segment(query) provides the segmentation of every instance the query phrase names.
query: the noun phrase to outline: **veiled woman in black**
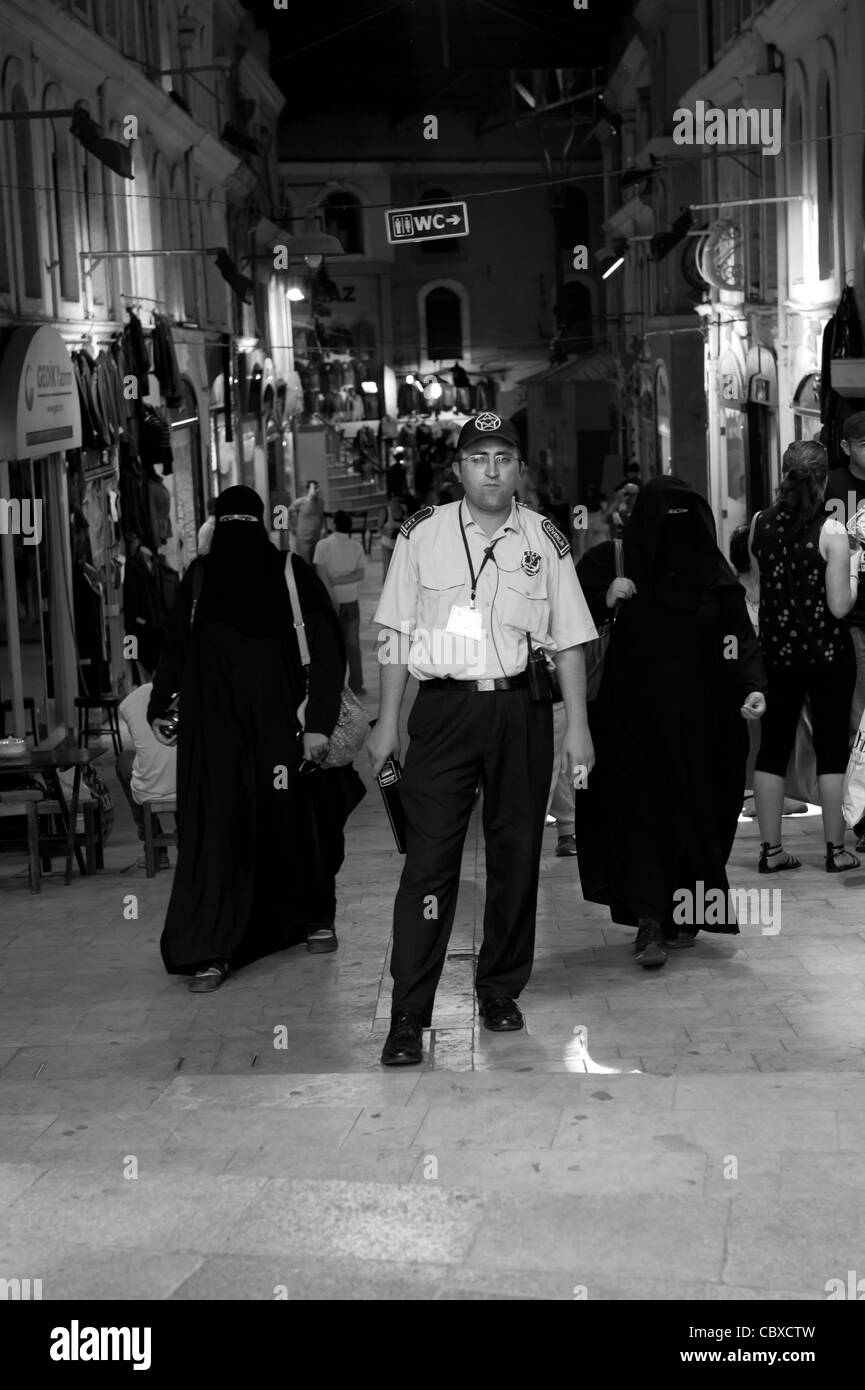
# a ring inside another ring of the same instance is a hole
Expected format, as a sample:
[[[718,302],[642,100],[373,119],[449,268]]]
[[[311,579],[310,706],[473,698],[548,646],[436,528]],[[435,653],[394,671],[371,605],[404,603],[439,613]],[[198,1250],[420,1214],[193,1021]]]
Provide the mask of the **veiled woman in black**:
[[[582,889],[585,899],[608,905],[613,922],[637,926],[636,959],[642,966],[662,966],[670,946],[692,945],[698,928],[737,934],[735,915],[729,911],[727,864],[741,810],[748,745],[745,720],[759,718],[765,709],[765,678],[759,646],[748,617],[743,589],[716,544],[714,521],[707,502],[683,481],[666,475],[649,481],[640,492],[622,539],[624,578],[617,578],[613,541],[593,548],[577,565],[580,582],[597,625],[619,607],[598,696],[588,709],[596,762],[585,789],[576,791],[576,833]],[[701,922],[700,903],[716,904]]]
[[[268,539],[260,496],[247,487],[231,487],[218,497],[211,552],[192,563],[183,580],[154,682],[148,716],[158,739],[171,743],[171,727],[164,722],[174,695],[179,692],[178,779],[179,852],[174,884],[160,944],[168,973],[193,975],[189,988],[200,993],[218,988],[230,970],[305,940],[310,950],[335,950],[335,878],[344,857],[343,823],[365,793],[354,768],[321,769],[338,715],[347,659],[338,618],[320,581],[302,559],[279,552]],[[285,563],[293,565],[310,651],[309,695],[303,735],[296,715],[306,689],[285,575]]]

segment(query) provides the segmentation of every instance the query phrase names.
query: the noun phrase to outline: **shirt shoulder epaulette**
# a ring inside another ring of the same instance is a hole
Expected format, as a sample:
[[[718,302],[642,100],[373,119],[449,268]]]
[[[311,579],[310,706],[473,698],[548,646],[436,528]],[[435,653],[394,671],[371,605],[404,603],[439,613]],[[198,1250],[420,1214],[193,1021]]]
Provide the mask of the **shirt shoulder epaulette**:
[[[547,536],[552,542],[561,558],[563,558],[571,553],[571,546],[568,540],[549,518],[545,518],[542,522],[542,529]]]
[[[431,517],[435,514],[435,508],[431,506],[425,506],[406,519],[401,525],[399,529],[399,534],[406,538],[408,538],[412,530],[417,524]]]

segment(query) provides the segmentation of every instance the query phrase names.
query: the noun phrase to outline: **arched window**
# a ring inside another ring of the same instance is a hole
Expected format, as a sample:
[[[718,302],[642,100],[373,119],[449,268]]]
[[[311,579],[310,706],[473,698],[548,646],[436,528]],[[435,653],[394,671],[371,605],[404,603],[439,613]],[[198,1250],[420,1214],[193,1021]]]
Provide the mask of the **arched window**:
[[[107,174],[105,167],[92,155],[82,150],[82,201],[86,250],[96,253],[110,249],[106,220],[106,200],[104,194],[103,176]],[[96,263],[90,262],[90,279],[94,304],[108,308],[109,286],[107,270],[109,262],[103,261]]]
[[[791,99],[789,117],[790,138],[787,153],[787,186],[789,194],[800,194],[804,192],[803,161],[803,113],[801,100],[797,92]],[[788,235],[788,260],[789,280],[791,284],[802,283],[804,276],[804,252],[803,241],[804,219],[804,204],[800,201],[788,203],[787,223]]]
[[[427,355],[431,361],[460,360],[463,356],[462,307],[460,297],[454,290],[440,286],[430,290],[426,295],[424,309],[426,333]]]
[[[336,190],[327,196],[321,203],[324,233],[336,237],[341,243],[344,253],[352,255],[363,255],[363,237],[362,208],[358,198],[353,193]]]
[[[178,239],[178,249],[192,249],[197,243],[193,233],[190,211],[189,192],[185,172],[178,167],[175,170],[172,183],[172,191],[177,217]],[[196,305],[198,300],[195,269],[195,258],[184,257],[178,259],[182,292],[182,317],[190,317],[197,320]]]
[[[587,201],[585,194],[582,190],[569,185],[560,196],[556,208],[556,218],[559,250],[570,250],[576,245],[589,245]]]
[[[75,163],[72,157],[66,121],[53,122],[53,139],[51,143],[51,173],[54,198],[54,213],[61,299],[76,303],[80,296],[77,217],[76,208],[77,188]]]
[[[460,238],[436,238],[419,244],[420,251],[426,255],[440,256],[444,254],[449,254],[459,249],[460,243]],[[445,204],[453,202],[453,195],[449,192],[440,188],[433,188],[425,192],[419,202],[424,205]]]
[[[28,299],[40,300],[43,294],[38,218],[35,194],[35,181],[30,121],[12,122],[14,134],[16,201],[19,210],[23,267],[24,294]],[[21,88],[16,86],[12,91],[11,108],[13,112],[27,112],[29,108],[25,95]]]
[[[821,280],[828,279],[834,274],[835,264],[834,241],[834,224],[835,220],[831,104],[831,87],[828,76],[824,71],[820,76],[817,88],[815,146],[819,276]]]

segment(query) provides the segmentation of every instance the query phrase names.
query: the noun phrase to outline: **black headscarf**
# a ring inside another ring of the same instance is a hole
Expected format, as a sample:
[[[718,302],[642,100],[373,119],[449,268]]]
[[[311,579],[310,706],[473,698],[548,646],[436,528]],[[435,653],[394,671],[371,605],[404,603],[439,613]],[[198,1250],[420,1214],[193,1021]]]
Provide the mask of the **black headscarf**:
[[[644,485],[637,497],[623,537],[625,572],[635,583],[637,594],[667,607],[695,611],[707,595],[707,591],[739,583],[717,544],[714,519],[707,501],[682,479],[666,475],[652,479]]]

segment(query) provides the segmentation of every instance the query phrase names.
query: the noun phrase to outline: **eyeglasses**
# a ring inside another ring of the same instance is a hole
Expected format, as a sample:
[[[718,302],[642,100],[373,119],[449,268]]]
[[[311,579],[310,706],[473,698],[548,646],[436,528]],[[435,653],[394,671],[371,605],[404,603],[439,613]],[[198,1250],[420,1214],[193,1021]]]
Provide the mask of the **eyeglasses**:
[[[504,467],[519,461],[515,455],[508,453],[498,453],[493,456],[493,462],[499,467]],[[489,456],[486,454],[472,454],[467,457],[467,461],[473,465],[478,467],[483,466],[488,462]]]

